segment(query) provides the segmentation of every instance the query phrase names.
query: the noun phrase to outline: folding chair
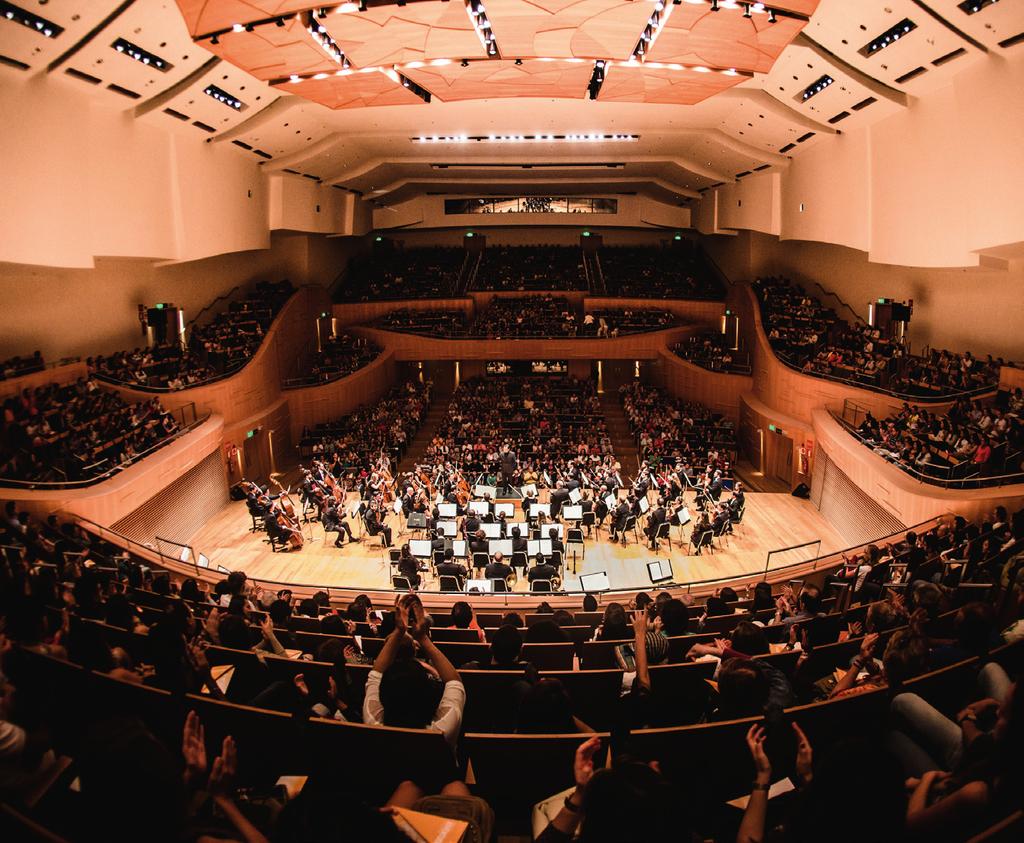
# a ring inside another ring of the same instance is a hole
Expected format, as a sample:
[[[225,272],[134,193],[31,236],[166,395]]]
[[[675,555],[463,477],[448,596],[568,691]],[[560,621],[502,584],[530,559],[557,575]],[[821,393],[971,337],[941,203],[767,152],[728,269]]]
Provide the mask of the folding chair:
[[[511,554],[510,566],[514,568],[521,568],[525,570],[528,564],[528,554],[524,551],[516,551]]]
[[[662,539],[666,539],[669,543],[670,551],[672,550],[671,527],[671,522],[666,521],[659,524],[654,538],[655,544],[659,544]]]
[[[695,546],[694,539],[694,534],[691,534],[688,551],[688,555],[701,554],[704,547],[709,547],[714,554],[713,537],[713,531],[709,529],[699,534]]]
[[[508,583],[504,578],[497,578],[495,579],[491,579],[494,593],[507,593],[510,591]]]
[[[600,528],[596,525],[596,515],[592,510],[583,513],[583,517],[580,523],[580,528],[586,528],[588,531],[592,529],[599,532]]]
[[[393,547],[388,549],[389,564],[390,564],[391,569],[393,575],[401,557],[401,549]]]
[[[392,575],[392,582],[393,586],[396,591],[408,591],[412,590],[411,582],[407,576],[397,575]]]
[[[634,542],[639,543],[637,528],[637,521],[636,516],[631,514],[627,518],[622,532],[623,538],[630,530],[634,536]]]
[[[551,593],[553,590],[551,580],[539,579],[534,579],[530,584],[530,593]]]
[[[580,554],[581,558],[585,558],[585,546],[583,530],[577,527],[567,529],[566,536],[566,551],[569,551],[570,546],[574,548],[578,545],[581,550]],[[576,551],[575,548],[572,552],[573,563],[575,572]]]
[[[472,567],[475,569],[481,569],[486,568],[490,561],[490,557],[488,553],[484,552],[474,552],[472,555]]]
[[[461,592],[462,590],[459,584],[458,577],[451,575],[441,575],[439,578],[439,586],[441,592]]]

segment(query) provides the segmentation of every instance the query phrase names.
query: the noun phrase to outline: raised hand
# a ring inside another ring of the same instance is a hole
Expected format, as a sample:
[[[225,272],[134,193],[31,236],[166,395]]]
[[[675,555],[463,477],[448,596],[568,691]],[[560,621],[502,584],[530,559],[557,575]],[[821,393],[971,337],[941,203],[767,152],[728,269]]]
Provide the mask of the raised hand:
[[[809,783],[813,774],[813,753],[811,745],[805,734],[797,723],[793,722],[791,725],[796,736],[797,746],[795,765],[795,770],[805,784]]]
[[[235,742],[231,736],[226,736],[223,741],[221,755],[215,759],[209,778],[208,789],[212,794],[223,795],[231,792],[234,788],[234,782],[237,771],[237,751]]]
[[[583,743],[577,748],[574,759],[574,777],[577,788],[585,788],[594,774],[594,766],[593,759],[601,744],[600,738],[595,735]]]
[[[861,644],[859,655],[861,659],[866,661],[872,658],[873,651],[879,638],[879,633],[872,633],[865,636],[865,637]]]
[[[404,634],[408,631],[407,616],[405,608],[405,596],[399,596],[395,598],[394,611],[395,632],[400,635]]]
[[[206,773],[207,763],[204,728],[197,713],[193,710],[187,715],[183,731],[182,752],[185,761],[184,780],[186,785],[199,783]]]
[[[293,678],[293,682],[297,690],[304,696],[309,696],[309,691],[308,686],[305,680],[304,674],[298,673]]]
[[[766,732],[763,726],[759,724],[753,724],[746,734],[746,742],[754,762],[758,779],[764,779],[764,783],[769,782],[772,770],[770,761],[763,747],[766,736]]]

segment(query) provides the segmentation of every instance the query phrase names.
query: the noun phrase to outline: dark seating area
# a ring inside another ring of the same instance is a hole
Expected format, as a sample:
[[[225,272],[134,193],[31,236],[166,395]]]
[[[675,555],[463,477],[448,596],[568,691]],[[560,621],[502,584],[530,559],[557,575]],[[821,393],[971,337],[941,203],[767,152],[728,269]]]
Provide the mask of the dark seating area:
[[[390,312],[374,323],[374,327],[386,330],[430,336],[456,337],[465,335],[467,331],[465,312],[460,310],[426,310],[402,308]]]
[[[536,245],[532,246],[488,246],[485,250],[471,289],[478,291],[578,290],[586,289],[581,250],[577,247]]]
[[[576,311],[565,297],[542,295],[525,297],[493,297],[487,306],[478,312],[474,321],[467,330],[468,336],[498,339],[547,337],[556,338],[576,336],[580,327]]]
[[[399,248],[390,243],[378,245],[370,254],[352,259],[336,292],[335,301],[349,302],[448,297],[455,294],[466,255],[464,249],[452,247]]]
[[[704,334],[690,337],[686,340],[675,345],[671,351],[681,358],[711,371],[750,375],[752,370],[749,353],[740,349],[731,349],[722,334]]]
[[[597,254],[597,258],[608,296],[629,298],[722,299],[726,292],[697,251],[687,244],[671,247],[602,247]]]
[[[309,365],[309,373],[300,377],[289,379],[284,384],[286,388],[294,388],[332,382],[348,376],[375,360],[381,352],[380,346],[364,338],[342,333],[328,337],[323,341],[321,349],[317,352]]]
[[[620,310],[600,309],[591,310],[585,313],[579,333],[580,336],[611,337],[662,330],[679,324],[677,317],[669,311],[654,309],[629,308]]]
[[[17,355],[0,362],[0,380],[5,380],[44,370],[46,365],[42,354],[38,350],[30,355]]]

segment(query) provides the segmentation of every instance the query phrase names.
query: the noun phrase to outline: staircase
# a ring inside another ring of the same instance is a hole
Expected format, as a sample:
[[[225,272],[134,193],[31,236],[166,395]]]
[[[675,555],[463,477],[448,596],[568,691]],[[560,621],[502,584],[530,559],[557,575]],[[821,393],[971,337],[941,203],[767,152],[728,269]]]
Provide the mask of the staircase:
[[[617,392],[606,392],[600,396],[602,411],[606,422],[616,458],[622,466],[623,481],[628,483],[638,472],[638,455],[635,438],[632,433],[619,401]]]
[[[438,393],[435,388],[433,399],[423,422],[416,435],[406,449],[398,468],[399,473],[411,471],[416,464],[421,461],[424,451],[434,436],[440,424],[447,412],[451,400],[452,392]]]

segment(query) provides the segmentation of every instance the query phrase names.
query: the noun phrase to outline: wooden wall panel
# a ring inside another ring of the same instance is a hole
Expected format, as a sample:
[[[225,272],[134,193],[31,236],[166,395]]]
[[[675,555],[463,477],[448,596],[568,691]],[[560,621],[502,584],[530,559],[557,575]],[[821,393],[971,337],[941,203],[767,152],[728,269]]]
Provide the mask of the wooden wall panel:
[[[228,500],[228,486],[223,468],[220,450],[211,453],[140,506],[113,524],[111,528],[139,543],[151,542],[155,544],[158,537],[186,544],[209,518],[216,514]],[[174,554],[174,549],[164,550]]]
[[[816,491],[815,503],[819,510],[850,545],[870,541],[874,538],[906,529],[910,525],[905,524],[858,486],[829,458],[827,453],[820,452],[815,467],[814,478],[819,487]]]
[[[741,395],[750,391],[752,387],[752,380],[750,376],[713,372],[683,360],[666,348],[659,357],[656,365],[657,373],[656,378],[657,384],[676,396],[689,401],[697,401],[738,422]]]

